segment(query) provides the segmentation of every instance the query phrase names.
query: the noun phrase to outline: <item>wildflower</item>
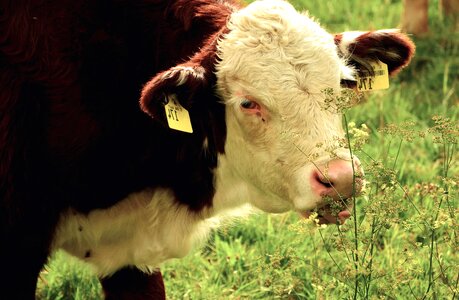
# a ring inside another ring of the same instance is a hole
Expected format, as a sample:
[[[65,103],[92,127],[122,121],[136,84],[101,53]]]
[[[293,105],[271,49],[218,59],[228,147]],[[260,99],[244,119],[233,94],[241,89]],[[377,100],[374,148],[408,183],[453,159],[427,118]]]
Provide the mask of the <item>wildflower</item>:
[[[342,113],[356,104],[360,102],[362,98],[362,94],[357,93],[351,89],[342,89],[339,94],[335,94],[335,92],[332,88],[328,88],[321,91],[325,96],[324,102],[322,106],[323,109],[334,113]]]

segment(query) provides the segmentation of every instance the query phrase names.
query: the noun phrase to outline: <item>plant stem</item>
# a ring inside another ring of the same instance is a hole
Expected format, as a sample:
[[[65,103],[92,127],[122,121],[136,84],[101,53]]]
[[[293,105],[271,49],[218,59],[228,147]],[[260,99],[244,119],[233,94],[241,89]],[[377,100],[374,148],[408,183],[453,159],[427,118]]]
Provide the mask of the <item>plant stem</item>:
[[[429,256],[429,265],[428,276],[429,274],[428,282],[428,286],[426,291],[422,299],[426,299],[427,296],[433,284],[433,253],[435,237],[435,228],[432,228],[431,237],[431,242]]]
[[[354,281],[355,279],[354,294],[353,299],[356,300],[358,292],[359,284],[359,258],[358,249],[359,251],[358,242],[358,233],[357,216],[357,212],[356,199],[354,195],[352,198],[353,203],[354,239],[354,247],[353,256],[354,260],[355,276]],[[348,123],[347,119],[346,114],[343,113],[344,122],[347,141],[352,164],[352,168],[354,176],[353,181],[353,196],[355,193],[355,180],[354,159],[351,145],[350,140]]]
[[[403,141],[403,137],[400,141],[397,152],[394,162],[392,169],[393,170],[395,170],[395,167],[400,153]]]
[[[376,220],[377,219],[373,218],[371,229],[370,249],[370,257],[367,269],[369,273],[368,276],[366,283],[365,299],[368,299],[370,288],[372,277],[372,265],[373,261],[374,243],[374,238],[376,231]]]

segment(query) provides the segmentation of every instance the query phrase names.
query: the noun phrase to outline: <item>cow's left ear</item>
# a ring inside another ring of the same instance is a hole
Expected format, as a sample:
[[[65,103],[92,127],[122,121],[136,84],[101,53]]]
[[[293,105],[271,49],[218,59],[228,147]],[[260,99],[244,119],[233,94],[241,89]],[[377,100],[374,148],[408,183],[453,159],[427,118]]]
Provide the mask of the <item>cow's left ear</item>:
[[[389,29],[387,30],[382,30],[366,32],[346,32],[335,35],[334,39],[340,53],[339,54],[358,70],[368,71],[372,72],[371,62],[378,60],[386,64],[390,75],[394,75],[409,63],[415,52],[415,45],[406,35],[395,29]]]

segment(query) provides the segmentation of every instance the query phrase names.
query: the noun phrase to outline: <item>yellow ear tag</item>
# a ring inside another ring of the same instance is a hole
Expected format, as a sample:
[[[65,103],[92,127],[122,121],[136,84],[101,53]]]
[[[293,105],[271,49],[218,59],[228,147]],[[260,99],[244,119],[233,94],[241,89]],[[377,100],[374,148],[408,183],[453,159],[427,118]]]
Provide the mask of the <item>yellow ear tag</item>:
[[[175,98],[175,96],[171,95],[166,100],[168,101],[165,107],[165,112],[169,127],[172,129],[189,133],[192,133],[193,131],[190,118],[189,113]]]
[[[371,75],[367,72],[362,72],[358,74],[357,79],[357,87],[358,91],[365,91],[380,90],[389,88],[389,76],[387,64],[380,61],[375,61],[370,63],[371,67],[372,67],[375,74]]]

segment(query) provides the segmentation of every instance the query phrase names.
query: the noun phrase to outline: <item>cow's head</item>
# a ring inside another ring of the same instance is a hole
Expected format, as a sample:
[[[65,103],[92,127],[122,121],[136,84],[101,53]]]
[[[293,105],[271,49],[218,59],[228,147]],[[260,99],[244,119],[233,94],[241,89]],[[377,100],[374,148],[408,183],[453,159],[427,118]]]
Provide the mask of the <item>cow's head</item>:
[[[232,14],[227,26],[189,61],[157,75],[144,88],[141,102],[143,109],[155,118],[164,119],[161,115],[161,100],[164,94],[180,94],[179,100],[183,106],[190,110],[191,118],[200,118],[198,128],[203,121],[208,127],[217,126],[214,114],[201,111],[215,109],[215,105],[225,107],[226,137],[223,150],[211,130],[200,129],[196,134],[203,140],[203,146],[218,150],[217,187],[216,195],[226,207],[245,199],[264,211],[281,212],[292,210],[305,214],[316,208],[326,207],[322,221],[335,221],[336,217],[343,219],[349,216],[346,200],[361,190],[363,183],[361,166],[357,157],[351,157],[349,150],[339,146],[337,142],[344,137],[341,115],[325,107],[326,96],[323,90],[330,89],[339,95],[342,82],[352,85],[357,68],[367,69],[369,61],[378,59],[388,65],[390,74],[396,72],[408,63],[414,51],[414,45],[403,35],[394,30],[346,33],[334,35],[327,33],[320,25],[307,15],[298,13],[291,5],[283,1],[258,1]],[[330,215],[330,205],[339,207],[334,216]],[[213,92],[203,94],[202,89]],[[200,108],[193,112],[193,106]]]

